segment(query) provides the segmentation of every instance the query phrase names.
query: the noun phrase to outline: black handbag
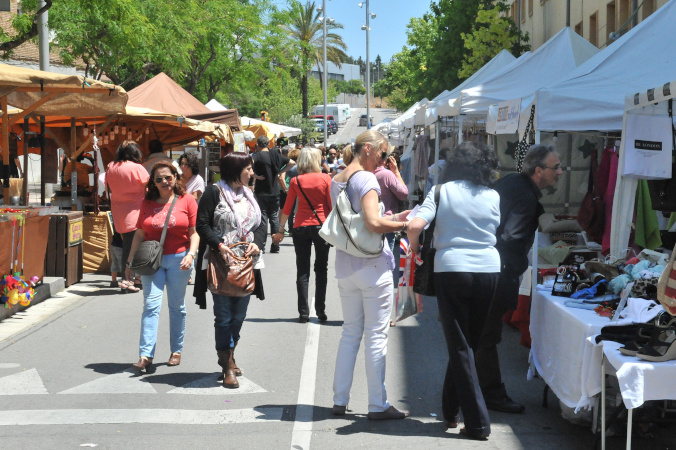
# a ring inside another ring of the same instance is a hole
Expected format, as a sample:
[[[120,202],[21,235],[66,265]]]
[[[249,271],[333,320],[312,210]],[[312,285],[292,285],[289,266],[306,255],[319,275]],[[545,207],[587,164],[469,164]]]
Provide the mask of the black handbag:
[[[436,223],[436,214],[438,214],[441,184],[434,186],[435,191],[434,194],[435,207],[436,211],[435,218],[430,224],[426,231],[424,230],[422,248],[420,254],[423,263],[415,267],[414,278],[413,291],[419,294],[429,296],[436,296],[436,291],[434,285],[434,261],[436,250],[432,245],[432,240]]]
[[[171,205],[167,214],[160,241],[143,241],[136,250],[128,267],[139,275],[152,275],[158,271],[160,267],[163,254],[163,246],[165,239],[169,220],[178,197],[175,195]]]

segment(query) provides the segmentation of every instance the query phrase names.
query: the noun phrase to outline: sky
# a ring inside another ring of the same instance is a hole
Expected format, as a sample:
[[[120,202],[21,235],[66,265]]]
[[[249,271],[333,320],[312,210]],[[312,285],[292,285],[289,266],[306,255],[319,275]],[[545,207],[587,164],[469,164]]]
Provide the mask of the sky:
[[[370,21],[370,57],[373,62],[379,53],[384,63],[389,62],[392,56],[400,51],[406,43],[406,27],[412,17],[420,17],[429,10],[430,0],[369,0],[369,7],[371,12],[376,14],[376,18]],[[366,0],[326,0],[328,16],[344,26],[343,30],[337,30],[348,47],[347,54],[357,59],[360,55],[365,61],[366,55],[366,34],[360,29],[366,18],[366,4],[360,9],[357,4]],[[314,0],[318,7],[322,5],[322,0]]]

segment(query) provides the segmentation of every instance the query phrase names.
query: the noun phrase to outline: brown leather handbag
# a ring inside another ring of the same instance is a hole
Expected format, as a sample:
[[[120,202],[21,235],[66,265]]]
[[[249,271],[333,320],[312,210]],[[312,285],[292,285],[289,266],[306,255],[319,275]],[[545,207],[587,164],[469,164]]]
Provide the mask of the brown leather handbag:
[[[243,297],[252,293],[255,287],[255,282],[253,268],[253,258],[250,256],[246,257],[230,256],[225,260],[218,249],[210,249],[208,266],[207,271],[207,285],[209,290],[214,294],[233,297]],[[249,247],[247,242],[239,242],[228,247],[232,250],[239,246]]]

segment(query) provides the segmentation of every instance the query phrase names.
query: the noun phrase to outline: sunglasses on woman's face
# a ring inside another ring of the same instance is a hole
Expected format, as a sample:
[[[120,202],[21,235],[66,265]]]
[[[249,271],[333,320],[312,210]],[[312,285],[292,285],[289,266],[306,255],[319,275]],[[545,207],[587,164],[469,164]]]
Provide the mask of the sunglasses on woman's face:
[[[155,177],[154,180],[156,184],[159,184],[165,181],[169,182],[173,180],[173,175],[166,175],[168,176],[160,177]]]

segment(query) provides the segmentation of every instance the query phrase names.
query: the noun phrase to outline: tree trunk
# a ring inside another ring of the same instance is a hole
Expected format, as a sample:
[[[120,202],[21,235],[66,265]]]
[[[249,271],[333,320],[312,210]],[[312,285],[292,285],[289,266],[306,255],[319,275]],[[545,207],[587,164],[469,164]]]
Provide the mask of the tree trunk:
[[[308,118],[308,77],[307,72],[304,72],[301,79],[302,104],[302,114],[303,118]]]

